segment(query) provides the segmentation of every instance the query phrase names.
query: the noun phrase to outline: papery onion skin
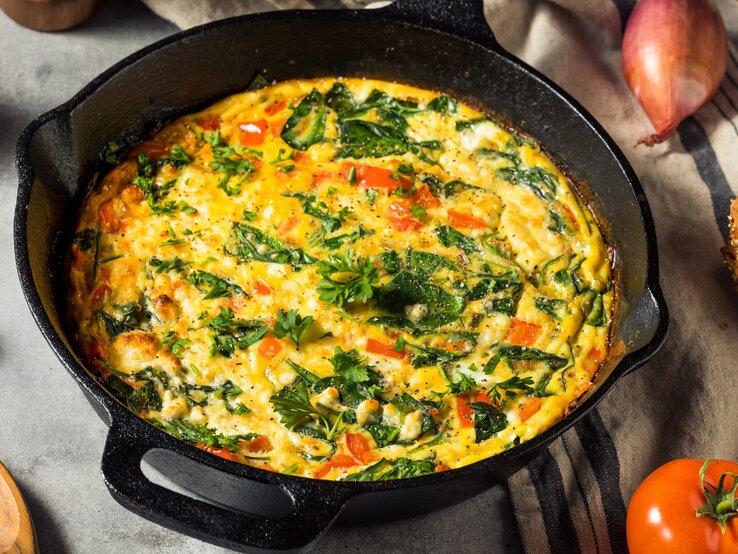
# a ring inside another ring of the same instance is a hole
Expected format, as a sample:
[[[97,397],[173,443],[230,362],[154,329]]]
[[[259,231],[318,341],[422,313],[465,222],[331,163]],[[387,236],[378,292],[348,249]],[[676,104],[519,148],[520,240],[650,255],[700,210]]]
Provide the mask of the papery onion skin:
[[[637,141],[649,145],[662,142],[672,134],[681,121],[696,112],[711,99],[719,87],[727,67],[728,53],[727,33],[720,13],[712,0],[639,0],[628,21],[622,44],[622,62],[626,81],[654,126],[656,133]]]

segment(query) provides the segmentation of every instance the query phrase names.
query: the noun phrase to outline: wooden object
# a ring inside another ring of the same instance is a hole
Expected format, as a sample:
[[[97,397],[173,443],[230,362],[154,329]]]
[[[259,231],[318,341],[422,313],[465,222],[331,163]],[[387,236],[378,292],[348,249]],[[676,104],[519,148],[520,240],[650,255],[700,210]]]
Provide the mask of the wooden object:
[[[12,19],[19,24],[32,29],[46,31],[57,31],[71,28],[83,22],[93,15],[101,4],[103,0],[0,0],[0,8]]]
[[[7,468],[0,462],[0,554],[36,554],[38,550],[31,518],[23,498]]]

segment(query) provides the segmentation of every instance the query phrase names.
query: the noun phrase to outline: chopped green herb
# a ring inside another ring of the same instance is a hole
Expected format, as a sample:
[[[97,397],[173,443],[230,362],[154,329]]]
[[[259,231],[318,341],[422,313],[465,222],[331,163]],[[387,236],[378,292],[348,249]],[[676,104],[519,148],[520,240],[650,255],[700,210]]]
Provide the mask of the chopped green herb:
[[[341,253],[331,254],[327,259],[319,261],[316,272],[322,277],[318,283],[317,289],[319,293],[319,298],[325,302],[337,304],[341,308],[350,303],[355,302],[365,303],[374,296],[375,290],[374,285],[378,284],[379,280],[378,269],[370,257],[363,258],[358,255],[355,259],[353,250],[349,249]]]
[[[299,349],[301,338],[309,326],[313,323],[314,319],[311,315],[303,318],[296,310],[292,310],[285,312],[279,308],[277,319],[274,326],[273,332],[275,337],[280,338],[289,337]]]
[[[256,228],[246,224],[237,222],[233,224],[232,233],[224,247],[226,254],[238,258],[242,261],[251,260],[273,263],[288,264],[296,268],[301,266],[315,263],[317,259],[298,248],[293,248],[273,237]]]

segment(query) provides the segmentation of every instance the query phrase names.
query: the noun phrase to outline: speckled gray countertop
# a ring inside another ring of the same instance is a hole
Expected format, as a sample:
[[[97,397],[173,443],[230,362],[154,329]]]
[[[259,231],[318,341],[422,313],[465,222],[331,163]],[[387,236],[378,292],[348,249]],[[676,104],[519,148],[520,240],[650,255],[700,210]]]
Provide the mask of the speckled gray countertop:
[[[119,506],[106,491],[99,468],[107,428],[95,414],[72,379],[55,358],[36,327],[22,297],[13,261],[12,223],[17,181],[12,159],[16,138],[24,126],[38,115],[67,100],[96,75],[131,52],[177,31],[175,27],[157,17],[141,4],[128,0],[109,1],[91,20],[75,30],[62,33],[38,33],[16,25],[0,12],[0,222],[0,250],[4,262],[0,268],[0,290],[3,296],[0,323],[0,458],[16,479],[30,507],[42,553],[190,553],[207,554],[226,551],[148,522]],[[320,552],[521,552],[507,491],[501,485],[457,506],[422,517],[389,523],[360,526],[334,526],[313,549]]]

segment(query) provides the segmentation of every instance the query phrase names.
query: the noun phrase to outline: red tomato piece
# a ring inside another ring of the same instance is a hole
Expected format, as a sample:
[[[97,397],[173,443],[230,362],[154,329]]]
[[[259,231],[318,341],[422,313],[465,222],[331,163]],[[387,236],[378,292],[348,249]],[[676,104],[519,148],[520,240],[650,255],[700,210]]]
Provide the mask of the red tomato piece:
[[[267,359],[272,359],[283,349],[283,345],[281,341],[271,336],[266,336],[260,341],[258,349],[259,354],[263,357]]]
[[[204,116],[195,120],[195,121],[203,130],[210,131],[214,131],[220,128],[220,116],[216,114],[208,114]]]
[[[240,144],[244,146],[255,146],[263,144],[264,140],[264,135],[268,127],[267,121],[263,119],[242,122],[238,124],[240,134]]]
[[[415,193],[409,198],[411,204],[415,205],[420,206],[427,209],[436,207],[440,204],[438,200],[431,192],[426,186],[421,188],[417,189]]]
[[[453,210],[448,210],[448,218],[450,226],[456,229],[485,229],[489,226],[483,219],[467,214]]]
[[[456,396],[456,404],[457,416],[460,422],[460,427],[474,427],[474,411],[470,404],[474,402],[483,402],[488,404],[492,404],[490,399],[486,392],[482,391],[478,391],[472,400],[469,396]]]
[[[542,328],[538,325],[515,318],[512,321],[511,326],[505,337],[505,341],[511,344],[521,346],[532,346],[540,335]]]
[[[340,174],[342,179],[348,180],[352,167],[355,171],[356,175],[356,185],[362,188],[372,188],[394,190],[401,187],[405,190],[412,188],[412,184],[408,179],[399,176],[393,170],[367,165],[348,162],[343,164]]]
[[[101,204],[98,209],[98,220],[101,228],[108,233],[116,233],[120,230],[121,224],[114,211],[113,200],[109,199]]]
[[[259,278],[255,283],[253,287],[253,291],[257,294],[265,296],[269,295],[273,292],[271,287],[264,281]]]
[[[273,103],[267,106],[264,110],[267,115],[273,115],[278,112],[284,109],[287,105],[286,101],[282,100]]]
[[[204,444],[198,444],[197,447],[205,451],[220,457],[232,461],[237,462],[239,461],[236,455],[232,452],[225,448],[209,446]]]
[[[282,223],[279,228],[278,231],[280,235],[288,234],[290,232],[298,225],[300,221],[300,216],[294,215]]]
[[[314,477],[319,479],[323,477],[333,469],[343,469],[353,467],[360,464],[357,460],[351,456],[344,454],[336,454],[333,458],[314,473]]]
[[[345,436],[346,446],[352,455],[363,464],[368,464],[375,460],[375,456],[368,440],[363,434],[357,433],[347,433]]]
[[[564,211],[566,211],[569,216],[571,220],[571,222],[575,229],[580,227],[575,213],[571,207],[567,204],[563,204],[562,208],[563,206]]]
[[[270,440],[267,436],[263,435],[247,443],[247,447],[249,451],[254,453],[259,452],[268,452],[273,450],[273,446]]]
[[[372,353],[397,359],[405,359],[408,353],[405,349],[398,351],[394,350],[393,344],[387,344],[369,337],[366,342],[366,351]]]
[[[542,403],[541,399],[537,397],[530,397],[524,401],[521,405],[519,409],[519,417],[521,422],[525,422],[536,413],[540,410]]]

